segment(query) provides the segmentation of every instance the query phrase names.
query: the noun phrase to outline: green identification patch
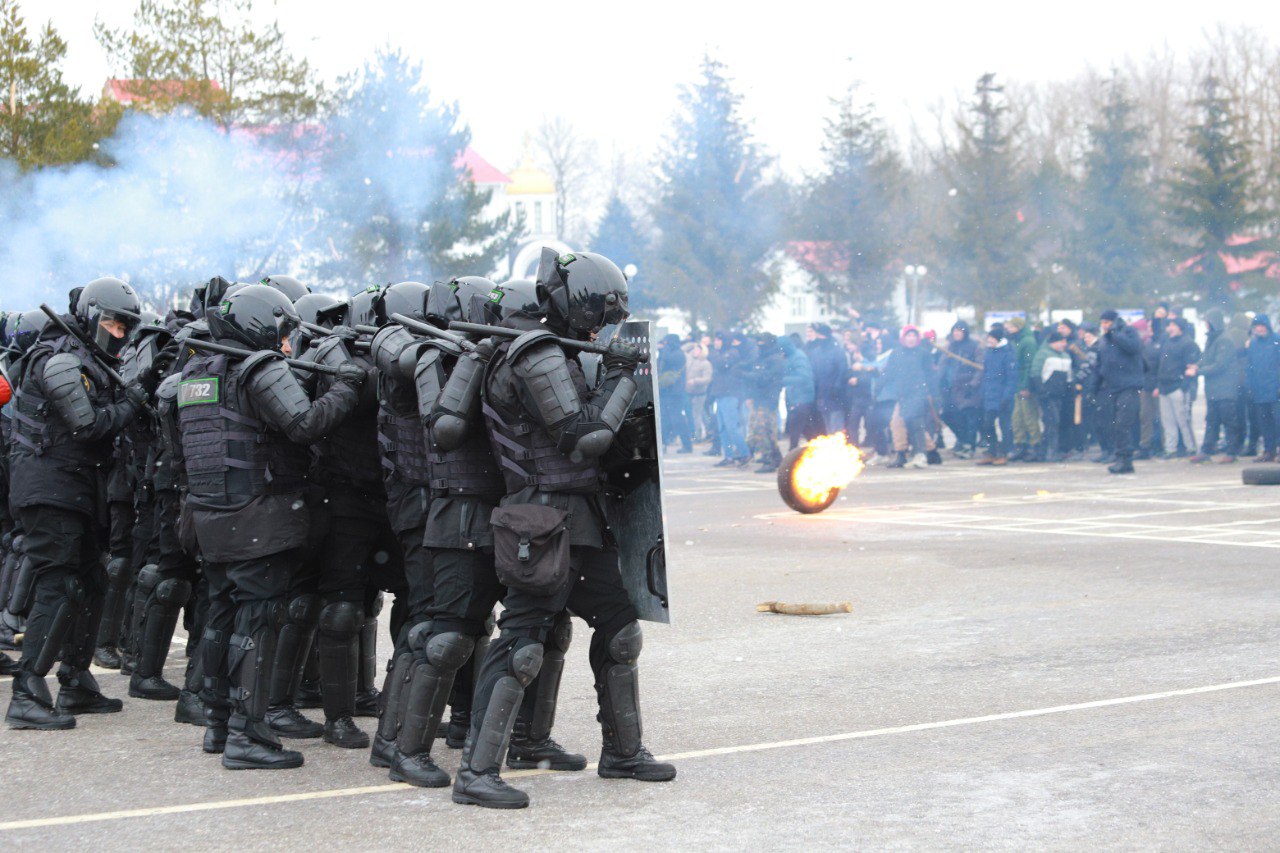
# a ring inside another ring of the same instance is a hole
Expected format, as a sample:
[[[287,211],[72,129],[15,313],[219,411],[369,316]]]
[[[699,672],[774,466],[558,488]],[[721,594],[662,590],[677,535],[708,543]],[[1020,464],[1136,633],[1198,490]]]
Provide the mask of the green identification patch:
[[[565,266],[569,265],[577,259],[575,255],[570,253],[559,255],[558,261],[560,265]]]
[[[180,383],[178,398],[178,407],[182,408],[187,406],[218,403],[220,399],[220,380],[216,377],[185,380]]]
[[[503,299],[504,293],[500,288],[493,288],[488,295],[489,300],[496,303],[501,301]]]

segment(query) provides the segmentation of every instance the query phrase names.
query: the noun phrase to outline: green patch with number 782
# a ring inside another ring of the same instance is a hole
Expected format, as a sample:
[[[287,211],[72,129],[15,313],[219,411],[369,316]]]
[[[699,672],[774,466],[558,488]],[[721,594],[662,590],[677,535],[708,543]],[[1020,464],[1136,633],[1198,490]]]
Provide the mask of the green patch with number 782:
[[[215,404],[220,401],[220,379],[215,377],[185,380],[180,383],[178,398],[178,407],[181,408],[192,405]]]

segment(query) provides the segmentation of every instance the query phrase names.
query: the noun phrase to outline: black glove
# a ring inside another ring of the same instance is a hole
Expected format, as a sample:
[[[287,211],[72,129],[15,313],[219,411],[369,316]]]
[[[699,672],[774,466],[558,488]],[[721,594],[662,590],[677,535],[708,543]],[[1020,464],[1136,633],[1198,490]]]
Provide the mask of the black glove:
[[[485,338],[476,343],[474,351],[475,355],[482,361],[486,363],[490,361],[496,351],[496,341],[492,338]]]
[[[607,370],[624,370],[633,369],[640,362],[641,350],[637,345],[625,341],[615,340],[608,345],[607,351],[602,355],[602,362]]]
[[[631,450],[652,451],[656,446],[656,435],[651,418],[633,413],[625,418],[620,426],[617,437],[620,444]]]
[[[330,332],[331,335],[339,338],[345,342],[351,342],[359,339],[359,333],[353,328],[343,325],[337,325]]]
[[[367,371],[359,365],[352,362],[344,362],[337,367],[336,380],[342,382],[346,382],[359,388],[368,379]]]
[[[145,409],[148,404],[150,399],[150,395],[143,385],[139,382],[127,386],[124,390],[125,399],[138,411]]]

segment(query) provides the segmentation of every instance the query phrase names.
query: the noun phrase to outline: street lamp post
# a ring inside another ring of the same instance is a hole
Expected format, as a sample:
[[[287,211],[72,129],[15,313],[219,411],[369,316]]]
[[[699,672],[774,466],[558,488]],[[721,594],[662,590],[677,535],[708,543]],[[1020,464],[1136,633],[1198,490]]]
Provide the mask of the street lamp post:
[[[920,279],[926,275],[928,271],[926,265],[918,265],[910,264],[905,267],[904,272],[911,282],[911,291],[909,303],[909,323],[916,326],[919,322]]]

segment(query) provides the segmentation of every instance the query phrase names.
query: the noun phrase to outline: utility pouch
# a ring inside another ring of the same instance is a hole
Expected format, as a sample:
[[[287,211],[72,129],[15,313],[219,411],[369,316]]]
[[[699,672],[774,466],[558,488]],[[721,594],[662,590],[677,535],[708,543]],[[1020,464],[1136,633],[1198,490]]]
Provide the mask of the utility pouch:
[[[491,515],[496,573],[499,581],[506,586],[539,596],[551,596],[563,589],[569,578],[569,539],[567,527],[568,513],[564,510],[540,504],[519,504],[494,508]]]

